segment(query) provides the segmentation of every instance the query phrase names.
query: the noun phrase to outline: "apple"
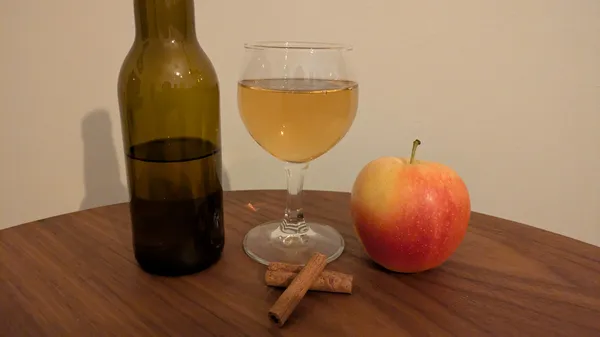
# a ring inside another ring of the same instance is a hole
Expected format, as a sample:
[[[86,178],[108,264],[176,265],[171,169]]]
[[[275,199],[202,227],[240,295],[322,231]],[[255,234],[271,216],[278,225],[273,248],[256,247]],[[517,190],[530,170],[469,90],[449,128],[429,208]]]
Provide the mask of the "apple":
[[[471,212],[471,204],[468,190],[464,182],[458,174],[448,166],[436,162],[415,160],[416,149],[421,143],[418,139],[413,142],[411,158],[382,157],[369,162],[359,173],[354,182],[351,194],[351,212],[356,232],[365,251],[374,262],[391,271],[407,273],[420,272],[440,266],[455,252],[466,234]]]

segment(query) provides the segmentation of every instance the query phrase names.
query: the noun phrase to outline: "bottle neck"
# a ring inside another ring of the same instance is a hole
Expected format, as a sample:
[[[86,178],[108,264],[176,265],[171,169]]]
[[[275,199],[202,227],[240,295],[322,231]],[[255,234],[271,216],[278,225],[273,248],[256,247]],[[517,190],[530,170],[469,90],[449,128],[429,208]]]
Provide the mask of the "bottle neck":
[[[196,38],[194,11],[194,0],[134,0],[134,8],[136,28],[136,39],[141,41],[153,39],[182,41]]]

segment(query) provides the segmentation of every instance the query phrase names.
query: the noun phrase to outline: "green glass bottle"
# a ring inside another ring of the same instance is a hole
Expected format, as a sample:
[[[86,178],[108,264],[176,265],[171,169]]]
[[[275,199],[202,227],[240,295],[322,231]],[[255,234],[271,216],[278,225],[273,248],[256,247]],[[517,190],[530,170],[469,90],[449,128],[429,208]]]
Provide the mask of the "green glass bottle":
[[[135,40],[122,65],[117,83],[130,198],[130,210],[135,258],[142,269],[153,274],[176,276],[197,272],[210,266],[220,258],[224,244],[223,209],[223,193],[221,181],[221,150],[219,89],[217,76],[209,59],[200,46],[195,34],[194,0],[134,0],[135,24]]]

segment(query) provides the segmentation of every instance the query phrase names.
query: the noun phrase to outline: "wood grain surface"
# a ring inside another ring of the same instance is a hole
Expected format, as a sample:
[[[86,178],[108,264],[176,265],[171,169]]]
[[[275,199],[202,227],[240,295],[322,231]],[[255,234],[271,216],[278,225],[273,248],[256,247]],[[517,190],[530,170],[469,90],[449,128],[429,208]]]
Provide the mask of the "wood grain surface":
[[[264,284],[265,267],[249,259],[240,247],[244,234],[256,224],[281,216],[285,193],[281,191],[226,192],[226,242],[224,254],[218,263],[204,272],[180,278],[157,277],[146,274],[137,267],[132,256],[130,226],[126,203],[49,218],[0,231],[0,336],[326,336],[515,336],[600,336],[600,248],[531,227],[479,214],[473,214],[468,234],[457,252],[442,267],[419,274],[398,274],[382,270],[367,258],[354,234],[349,213],[349,195],[345,193],[306,191],[306,217],[335,226],[344,236],[347,246],[342,256],[326,268],[354,275],[353,295],[316,292],[308,292],[284,327],[280,328],[269,321],[267,312],[284,289],[268,287]]]

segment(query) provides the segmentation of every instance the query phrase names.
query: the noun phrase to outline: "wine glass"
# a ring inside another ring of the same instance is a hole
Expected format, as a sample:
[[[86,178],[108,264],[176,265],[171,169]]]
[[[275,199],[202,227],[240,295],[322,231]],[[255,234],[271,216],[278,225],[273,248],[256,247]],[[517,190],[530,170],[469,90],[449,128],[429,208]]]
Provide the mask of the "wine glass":
[[[326,255],[328,263],[339,257],[344,248],[344,241],[339,232],[327,225],[313,222],[305,219],[302,206],[302,194],[304,177],[310,162],[324,154],[337,144],[347,133],[355,118],[358,102],[358,85],[349,71],[347,56],[352,50],[351,46],[332,43],[306,42],[267,41],[245,44],[245,59],[242,73],[238,85],[238,105],[241,118],[249,134],[264,150],[285,163],[285,171],[287,178],[287,199],[282,218],[261,224],[250,230],[244,238],[243,246],[246,253],[259,263],[282,262],[304,265],[315,251]]]

